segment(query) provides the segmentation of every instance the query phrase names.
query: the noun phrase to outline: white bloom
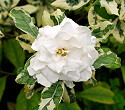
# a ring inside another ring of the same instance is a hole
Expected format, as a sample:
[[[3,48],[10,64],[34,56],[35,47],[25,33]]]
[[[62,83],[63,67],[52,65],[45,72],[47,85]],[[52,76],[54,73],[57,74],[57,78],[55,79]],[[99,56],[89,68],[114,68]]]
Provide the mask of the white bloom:
[[[92,66],[94,62],[98,57],[98,53],[95,49],[94,47],[96,42],[96,38],[95,37],[91,35],[91,31],[87,27],[83,26],[80,26],[70,19],[68,18],[64,18],[64,19],[60,25],[55,26],[51,27],[52,26],[46,26],[43,28],[39,28],[39,33],[35,41],[33,42],[32,47],[33,50],[37,51],[35,57],[34,57],[30,60],[30,64],[28,68],[29,75],[34,76],[32,77],[37,78],[37,82],[47,87],[50,87],[51,85],[59,80],[64,80],[67,86],[71,88],[74,86],[73,81],[75,82],[86,81],[91,78],[92,74],[93,67]]]

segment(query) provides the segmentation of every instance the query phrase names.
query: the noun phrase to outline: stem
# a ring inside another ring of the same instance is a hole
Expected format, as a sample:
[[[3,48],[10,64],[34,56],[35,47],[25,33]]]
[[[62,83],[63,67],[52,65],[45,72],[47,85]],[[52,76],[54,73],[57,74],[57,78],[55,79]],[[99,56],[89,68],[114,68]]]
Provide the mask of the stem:
[[[3,71],[0,71],[0,74],[9,75],[16,75],[16,74]]]

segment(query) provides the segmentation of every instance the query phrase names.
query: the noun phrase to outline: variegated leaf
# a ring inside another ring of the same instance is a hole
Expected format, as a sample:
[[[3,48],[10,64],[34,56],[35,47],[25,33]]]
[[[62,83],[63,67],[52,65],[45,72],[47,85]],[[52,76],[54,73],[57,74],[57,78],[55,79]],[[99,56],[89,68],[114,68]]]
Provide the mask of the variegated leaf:
[[[8,14],[8,11],[0,6],[0,24],[4,24],[5,21]]]
[[[44,27],[44,23],[42,24],[42,21],[43,23],[42,18],[43,20],[42,15],[43,16],[45,16],[44,19],[45,17],[46,19],[45,12],[44,15],[43,14],[44,11],[48,12],[49,13],[53,13],[54,12],[54,8],[52,6],[48,5],[46,5],[42,6],[44,5],[40,6],[36,14],[36,19],[38,27],[41,27],[39,26],[43,25]],[[48,17],[46,20],[48,21]],[[49,15],[47,13],[46,14]]]
[[[111,23],[108,21],[100,21],[100,23],[99,21],[97,25],[91,25],[92,30],[92,34],[97,38],[98,42],[102,41],[101,42],[107,38],[108,36],[109,38],[109,35],[113,34],[113,32],[115,28],[115,24]]]
[[[30,84],[26,84],[25,86],[24,84],[24,91],[26,95],[26,98],[29,99],[33,96],[35,91],[34,88],[35,84],[29,85]]]
[[[30,60],[33,56],[29,58],[26,63],[23,70],[20,71],[15,81],[20,84],[27,84],[31,85],[35,83],[36,82],[36,78],[35,80],[32,76],[30,76],[27,70],[28,65],[29,67],[30,61]]]
[[[114,12],[110,9],[108,8],[111,6],[107,5],[109,4],[105,5],[102,3],[101,5],[101,1],[103,2],[103,0],[100,0],[102,1],[96,0],[98,1],[95,1],[94,5],[93,3],[94,7],[94,11],[100,16],[104,19],[113,19],[117,16],[118,12],[117,14],[118,11],[116,11],[115,15]],[[116,10],[116,9],[115,8],[115,10]]]
[[[51,5],[52,5],[56,7],[63,8],[61,9],[75,10],[83,6],[89,2],[91,0],[58,0],[54,1]]]
[[[121,20],[119,20],[118,18],[113,21],[113,22],[116,26],[116,27],[113,32],[113,35],[116,40],[121,43],[123,43],[123,42],[125,39],[125,21]]]
[[[102,55],[101,53],[99,57],[95,62],[94,65],[95,69],[97,69],[101,67],[102,66],[104,66],[108,68],[119,68],[121,65],[121,59],[119,57],[118,58],[116,54],[112,52],[107,48],[103,48],[104,53],[103,51]]]
[[[117,9],[118,6],[115,0],[100,0],[100,4],[102,8],[103,7],[106,9],[107,13],[116,15],[120,15],[118,13],[118,7]]]
[[[65,86],[64,89],[63,100],[68,103],[72,103],[76,101],[76,98],[74,88],[72,88],[72,89]]]
[[[33,37],[36,38],[38,34],[38,29],[33,23],[32,19],[28,13],[23,10],[12,9],[10,13],[10,15],[13,19],[15,23],[16,27],[28,34]]]
[[[17,10],[22,9],[24,10],[30,14],[31,14],[37,11],[38,9],[38,7],[28,4],[26,5],[15,7],[15,9],[19,9]]]
[[[120,13],[119,20],[125,20],[125,0],[122,0],[121,3]]]
[[[31,46],[35,39],[27,34],[23,34],[17,37],[16,38],[16,39],[20,44],[23,49],[26,50],[30,53],[35,52],[31,47]]]
[[[58,107],[59,104],[62,98],[64,89],[64,83],[61,81],[59,81],[55,83],[49,88],[44,88],[41,94],[41,103],[39,104],[40,106],[39,105],[39,110],[53,110]]]
[[[97,14],[95,10],[94,11],[94,6],[91,6],[90,10],[89,8],[88,17],[89,25],[94,25],[99,23],[97,22],[100,22],[103,18]]]
[[[30,4],[31,4],[35,6],[39,6],[42,5],[42,1],[40,0],[25,0]]]
[[[54,22],[53,21],[50,17],[49,11],[48,13],[46,10],[43,12],[42,21],[42,26],[51,25],[49,26],[54,26]]]
[[[8,10],[11,8],[12,8],[18,4],[20,0],[0,0],[0,5],[4,8]]]
[[[56,25],[60,24],[65,17],[66,17],[64,13],[65,12],[63,12],[59,9],[58,9],[50,15],[51,20],[53,20],[54,24],[55,25]]]

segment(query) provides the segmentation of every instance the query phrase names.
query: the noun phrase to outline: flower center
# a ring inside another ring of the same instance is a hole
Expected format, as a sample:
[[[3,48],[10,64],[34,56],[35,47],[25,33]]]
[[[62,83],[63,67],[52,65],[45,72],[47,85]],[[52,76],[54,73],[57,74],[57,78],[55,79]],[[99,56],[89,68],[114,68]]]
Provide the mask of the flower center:
[[[57,52],[57,54],[60,54],[62,56],[66,56],[68,53],[67,49],[63,48],[62,49],[58,49]]]

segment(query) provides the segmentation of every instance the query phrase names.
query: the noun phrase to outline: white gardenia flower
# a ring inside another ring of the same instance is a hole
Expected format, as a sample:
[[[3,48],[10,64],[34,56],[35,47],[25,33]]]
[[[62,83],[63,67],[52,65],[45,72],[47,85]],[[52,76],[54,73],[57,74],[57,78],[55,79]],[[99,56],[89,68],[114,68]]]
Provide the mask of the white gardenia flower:
[[[98,58],[98,53],[94,47],[96,42],[96,38],[95,37],[91,35],[91,32],[89,28],[85,26],[80,26],[70,19],[68,18],[64,18],[60,25],[55,26],[51,27],[52,26],[46,26],[42,28],[39,29],[39,33],[36,39],[33,43],[31,47],[33,50],[37,51],[34,57],[30,60],[30,64],[28,68],[27,67],[30,76],[32,76],[37,79],[37,82],[44,86],[49,87],[54,83],[58,81],[59,80],[64,80],[66,85],[71,88],[74,86],[73,81],[75,82],[86,81],[92,77],[92,72],[94,69],[93,65],[94,61]]]

